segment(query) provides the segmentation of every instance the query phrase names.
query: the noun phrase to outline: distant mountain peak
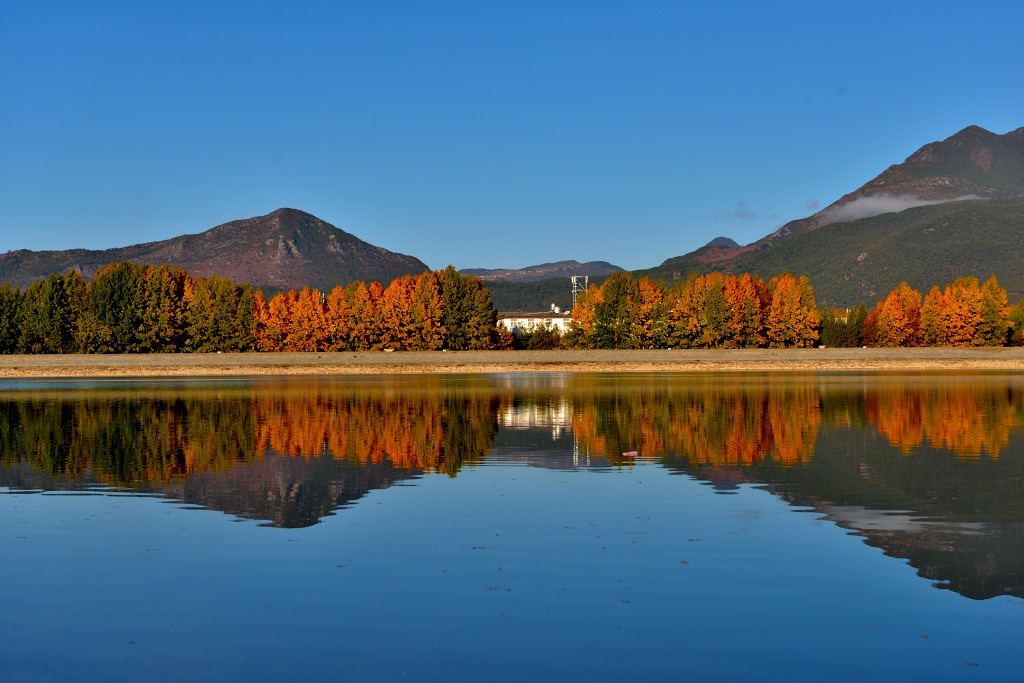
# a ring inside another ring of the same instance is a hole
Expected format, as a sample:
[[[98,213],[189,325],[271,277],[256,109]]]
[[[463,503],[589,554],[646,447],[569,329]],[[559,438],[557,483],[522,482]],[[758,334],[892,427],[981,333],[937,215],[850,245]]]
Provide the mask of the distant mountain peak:
[[[530,282],[555,278],[585,275],[595,277],[609,274],[623,269],[605,261],[594,261],[583,263],[573,260],[565,260],[554,262],[546,263],[515,269],[463,269],[459,272],[464,275],[473,275],[484,281]]]
[[[672,281],[715,270],[735,274],[747,272],[769,278],[783,270],[810,277],[819,301],[852,306],[863,300],[870,305],[905,280],[922,292],[968,274],[983,279],[995,273],[1012,301],[1024,297],[1024,127],[1001,135],[970,125],[943,140],[923,145],[902,163],[891,165],[870,181],[811,216],[787,223],[774,233],[744,248],[717,247],[713,242],[693,252],[666,260],[658,267],[637,273]]]
[[[817,229],[825,225],[905,210],[914,207],[956,201],[1013,197],[1024,193],[1024,127],[1002,135],[996,134],[976,125],[970,125],[945,139],[924,145],[899,164],[892,165],[873,179],[808,218],[792,221],[755,243],[758,249],[763,249],[789,237]]]
[[[107,263],[128,260],[156,267],[165,263],[183,268],[195,277],[220,275],[238,283],[247,282],[270,291],[309,287],[328,292],[336,286],[359,280],[389,283],[396,277],[419,274],[429,269],[420,259],[372,245],[306,212],[290,208],[280,208],[268,214],[224,223],[200,233],[183,235],[166,240],[100,251],[75,250],[71,251],[19,252],[16,258],[0,254],[0,281],[9,281],[16,286],[25,286],[54,272],[66,272],[73,267],[89,279]]]
[[[720,236],[713,239],[704,246],[709,247],[734,248],[740,246],[739,244],[730,238],[722,236]]]

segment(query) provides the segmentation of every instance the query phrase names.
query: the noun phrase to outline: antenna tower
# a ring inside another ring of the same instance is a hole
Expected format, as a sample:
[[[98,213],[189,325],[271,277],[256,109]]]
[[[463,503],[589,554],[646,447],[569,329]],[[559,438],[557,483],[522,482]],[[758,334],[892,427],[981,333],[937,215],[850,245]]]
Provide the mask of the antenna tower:
[[[578,294],[587,290],[589,283],[589,276],[569,276],[572,283],[572,305],[574,309],[576,303]]]

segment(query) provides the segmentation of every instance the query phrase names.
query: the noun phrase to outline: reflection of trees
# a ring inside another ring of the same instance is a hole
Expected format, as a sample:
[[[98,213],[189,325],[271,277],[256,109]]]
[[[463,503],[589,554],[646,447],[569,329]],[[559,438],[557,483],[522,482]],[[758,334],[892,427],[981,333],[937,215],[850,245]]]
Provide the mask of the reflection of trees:
[[[39,471],[78,480],[89,470],[95,472],[101,482],[117,485],[139,482],[167,482],[179,480],[193,472],[222,470],[254,455],[254,424],[246,399],[219,397],[216,392],[202,392],[198,395],[147,397],[128,391],[121,393],[80,391],[34,395],[22,400],[3,400],[0,421],[0,460],[6,467],[22,462]]]
[[[585,378],[575,384],[573,428],[581,447],[595,453],[603,453],[613,460],[633,450],[644,456],[671,454],[687,458],[694,464],[718,465],[750,463],[770,455],[773,459],[789,463],[806,461],[813,454],[814,440],[821,418],[816,386],[810,377],[781,381],[749,382],[737,378],[708,375],[681,378],[668,376],[646,378],[639,382],[588,387]]]
[[[452,391],[442,379],[422,381],[415,386],[383,387],[370,385],[350,390],[341,395],[322,384],[311,384],[301,387],[267,392],[268,396],[254,403],[253,410],[256,426],[256,451],[270,450],[293,455],[333,454],[335,459],[358,463],[392,461],[396,466],[446,472],[453,476],[464,463],[476,462],[487,455],[497,427],[498,397],[492,392]]]
[[[475,391],[440,378],[403,383],[288,382],[209,386],[183,389],[145,388],[20,392],[0,397],[0,484],[26,488],[61,489],[102,484],[143,489],[244,517],[268,520],[279,526],[306,526],[367,492],[430,470],[455,474],[463,464],[480,461],[489,451],[497,428],[498,394],[490,390]]]
[[[995,458],[1008,442],[1011,429],[1020,423],[1020,404],[1005,387],[988,385],[981,389],[976,384],[967,386],[960,383],[930,383],[926,386],[913,388],[889,386],[868,393],[865,403],[868,418],[892,444],[906,450],[928,443],[937,448],[947,448],[962,456],[976,456],[984,452]]]
[[[454,475],[464,463],[476,462],[488,453],[497,425],[497,396],[492,392],[455,391],[441,380],[417,382],[415,386],[329,383],[290,384],[172,390],[86,390],[15,394],[0,398],[0,463],[7,467],[24,463],[35,470],[76,481],[93,472],[102,484],[172,483],[197,473],[222,472],[253,460],[268,450],[296,456],[328,456],[355,465],[388,461],[399,467],[442,471]]]
[[[573,430],[582,449],[622,459],[622,454],[635,451],[643,455],[684,457],[696,465],[745,465],[767,457],[788,464],[807,462],[813,455],[819,426],[866,429],[870,425],[905,452],[924,445],[951,450],[961,457],[996,456],[1007,446],[1011,431],[1024,423],[1024,402],[1019,391],[1010,390],[1002,378],[946,378],[939,382],[896,376],[882,376],[854,383],[815,375],[797,376],[650,376],[626,383],[585,376],[574,379],[569,390],[573,409]]]

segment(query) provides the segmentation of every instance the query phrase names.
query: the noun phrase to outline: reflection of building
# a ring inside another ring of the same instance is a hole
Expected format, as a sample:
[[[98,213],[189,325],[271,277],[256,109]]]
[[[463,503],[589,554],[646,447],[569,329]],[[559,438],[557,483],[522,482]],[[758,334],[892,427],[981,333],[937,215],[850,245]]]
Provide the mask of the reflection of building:
[[[552,439],[558,439],[564,431],[571,431],[571,414],[568,402],[563,398],[558,398],[549,403],[514,403],[503,408],[499,411],[498,420],[501,427],[511,429],[551,428]]]

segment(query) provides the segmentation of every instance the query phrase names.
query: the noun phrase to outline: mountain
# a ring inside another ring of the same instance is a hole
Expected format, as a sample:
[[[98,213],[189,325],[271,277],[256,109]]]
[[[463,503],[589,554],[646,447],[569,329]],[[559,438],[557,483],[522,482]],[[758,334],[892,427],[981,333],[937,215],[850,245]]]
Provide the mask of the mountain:
[[[387,283],[405,274],[419,274],[429,268],[413,256],[395,253],[368,243],[309,214],[295,209],[283,208],[266,215],[222,224],[198,234],[183,235],[167,240],[105,250],[30,251],[21,250],[0,254],[0,280],[22,288],[50,274],[78,270],[87,280],[108,263],[128,260],[156,267],[165,263],[183,268],[194,277],[220,275],[238,283],[247,282],[268,292],[309,287],[328,292],[337,285],[359,280]]]
[[[864,301],[870,306],[904,281],[925,294],[933,285],[941,286],[964,274],[985,279],[994,272],[1013,300],[1024,297],[1024,127],[1000,136],[973,125],[942,141],[926,144],[903,162],[889,167],[869,182],[811,216],[791,222],[751,245],[729,247],[712,244],[634,274],[664,280],[667,285],[694,272],[754,273],[768,279],[783,270],[810,278],[818,301],[840,306],[852,306]]]
[[[495,281],[520,282],[530,282],[553,278],[583,275],[590,276],[598,276],[607,275],[624,269],[604,261],[594,261],[583,263],[573,260],[568,260],[541,264],[518,269],[465,269],[458,271],[464,275],[473,275],[488,283]]]
[[[892,165],[869,182],[809,217],[791,222],[754,244],[757,249],[770,246],[788,237],[812,231],[829,224],[900,211],[917,206],[976,199],[1008,198],[1024,193],[1024,127],[1000,136],[977,126],[969,126],[945,140],[925,145],[900,164]]]

